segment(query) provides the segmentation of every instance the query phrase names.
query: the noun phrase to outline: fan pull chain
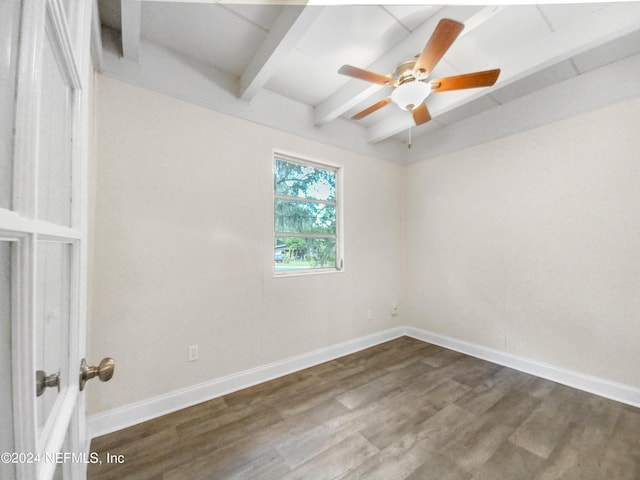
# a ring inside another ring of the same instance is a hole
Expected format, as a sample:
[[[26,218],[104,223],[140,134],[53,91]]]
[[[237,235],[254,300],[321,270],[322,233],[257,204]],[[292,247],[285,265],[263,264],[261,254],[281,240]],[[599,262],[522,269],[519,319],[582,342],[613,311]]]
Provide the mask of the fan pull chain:
[[[407,145],[410,150],[412,147],[412,127],[409,127],[409,138],[408,145]]]

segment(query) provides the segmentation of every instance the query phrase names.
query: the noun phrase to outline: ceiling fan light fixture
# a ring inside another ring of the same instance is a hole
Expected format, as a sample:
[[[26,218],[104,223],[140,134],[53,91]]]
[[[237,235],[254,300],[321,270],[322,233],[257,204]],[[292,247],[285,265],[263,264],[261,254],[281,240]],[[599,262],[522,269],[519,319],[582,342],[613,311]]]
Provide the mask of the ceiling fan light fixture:
[[[431,92],[431,86],[427,83],[420,81],[412,81],[410,82],[404,83],[395,88],[391,95],[391,100],[404,110],[411,110],[422,104]]]
[[[393,88],[392,94],[352,116],[352,120],[360,120],[392,102],[396,104],[403,110],[410,110],[416,126],[429,122],[432,118],[425,101],[432,91],[439,92],[491,86],[495,84],[500,73],[500,69],[488,70],[441,78],[427,82],[426,80],[431,74],[438,63],[459,35],[464,27],[462,23],[454,20],[443,18],[438,23],[436,27],[421,53],[413,58],[400,63],[390,75],[382,75],[349,65],[344,65],[339,69],[338,73],[357,79]]]

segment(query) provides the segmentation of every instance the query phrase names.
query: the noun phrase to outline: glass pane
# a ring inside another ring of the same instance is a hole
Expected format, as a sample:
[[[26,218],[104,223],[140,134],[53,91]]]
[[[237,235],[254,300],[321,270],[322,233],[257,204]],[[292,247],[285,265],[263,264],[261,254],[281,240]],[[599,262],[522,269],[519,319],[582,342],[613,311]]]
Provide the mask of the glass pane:
[[[73,12],[72,10],[73,6],[72,4],[72,0],[62,0],[62,3],[68,20],[71,16]]]
[[[275,198],[275,231],[279,232],[329,234],[336,234],[336,225],[335,206],[315,203],[286,200]]]
[[[11,317],[12,285],[12,253],[11,242],[0,240],[0,433],[0,452],[14,452],[12,396],[11,347]],[[0,461],[0,478],[14,478],[14,466]]]
[[[38,247],[36,297],[36,369],[42,372],[46,377],[60,373],[60,392],[64,389],[69,382],[64,375],[67,370],[67,364],[69,340],[71,248],[68,244],[53,242],[39,242]],[[41,396],[37,400],[37,423],[40,430],[43,428],[56,402],[60,396],[57,388],[53,386],[45,388]]]
[[[71,221],[72,180],[71,143],[71,91],[67,86],[57,62],[47,35],[43,51],[41,84],[38,169],[38,217],[56,224],[70,226]]]
[[[63,474],[63,463],[58,463],[55,470],[52,480],[62,480],[64,479]],[[60,452],[60,458],[63,458],[62,455],[65,452]]]
[[[12,208],[13,157],[15,93],[17,68],[17,54],[20,4],[19,0],[2,0],[0,4],[0,56],[0,197],[0,208],[8,209]]]
[[[278,271],[302,269],[336,268],[336,238],[282,237],[275,237],[274,262],[274,269]]]
[[[336,179],[336,175],[335,171],[328,170],[286,161],[279,159],[275,159],[274,166],[274,193],[281,195],[327,201],[335,201]]]

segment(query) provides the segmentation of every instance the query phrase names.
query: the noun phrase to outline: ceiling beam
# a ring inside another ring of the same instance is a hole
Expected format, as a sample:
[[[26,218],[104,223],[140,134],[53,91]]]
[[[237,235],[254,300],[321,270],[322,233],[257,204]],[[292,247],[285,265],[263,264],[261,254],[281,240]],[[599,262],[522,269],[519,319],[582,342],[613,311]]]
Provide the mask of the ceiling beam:
[[[141,0],[121,0],[121,15],[122,37],[122,44],[123,56],[127,59],[135,62],[139,61],[141,26]]]
[[[284,7],[266,37],[245,69],[240,78],[239,98],[245,101],[251,101],[259,91],[268,81],[281,63],[295,46],[316,19],[323,7],[296,6]]]
[[[621,37],[638,29],[638,19],[640,15],[640,3],[629,3],[610,5],[543,37],[539,41],[529,43],[518,50],[506,55],[499,66],[502,70],[499,80],[494,88],[505,86],[535,72],[607,42]],[[487,89],[471,89],[458,92],[447,101],[440,97],[428,106],[433,118],[487,94]],[[410,116],[406,119],[386,119],[368,128],[368,141],[374,143],[378,142],[397,134],[413,125]]]

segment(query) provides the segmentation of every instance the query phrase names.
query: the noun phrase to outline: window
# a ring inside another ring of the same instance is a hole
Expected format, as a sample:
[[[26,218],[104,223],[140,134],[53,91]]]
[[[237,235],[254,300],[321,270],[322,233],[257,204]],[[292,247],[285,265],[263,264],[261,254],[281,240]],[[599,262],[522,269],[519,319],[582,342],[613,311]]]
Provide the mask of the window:
[[[342,266],[339,225],[339,168],[294,158],[276,153],[274,159],[274,270],[275,274],[304,273],[340,270]]]

